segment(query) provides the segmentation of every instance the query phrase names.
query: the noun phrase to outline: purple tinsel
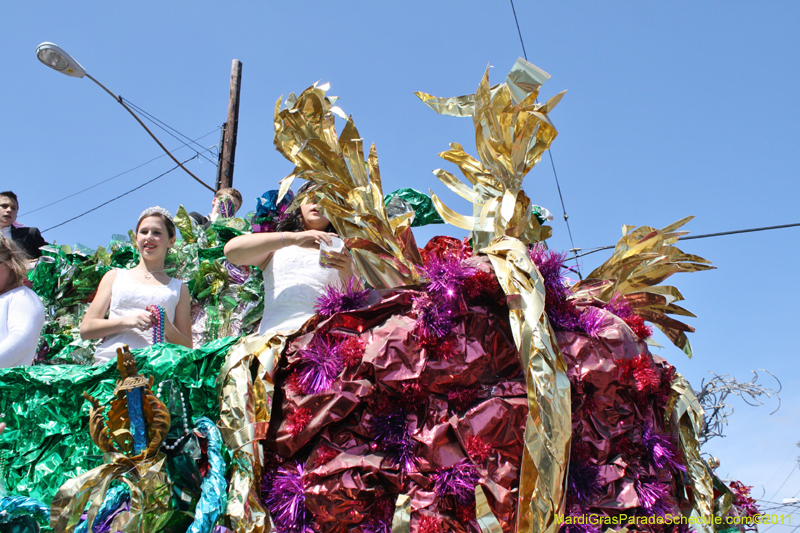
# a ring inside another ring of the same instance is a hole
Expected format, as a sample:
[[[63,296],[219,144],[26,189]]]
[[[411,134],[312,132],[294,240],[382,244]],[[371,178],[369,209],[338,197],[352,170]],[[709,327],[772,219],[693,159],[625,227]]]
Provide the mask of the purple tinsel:
[[[580,315],[578,321],[578,325],[580,329],[593,338],[597,338],[602,326],[605,316],[601,310],[595,307],[589,306]]]
[[[431,477],[435,483],[434,490],[439,498],[449,496],[453,496],[458,504],[465,505],[470,505],[474,500],[475,492],[475,488],[480,478],[479,474],[475,466],[468,459],[464,459],[449,468],[440,468]]]
[[[232,264],[224,259],[223,264],[228,272],[229,280],[232,284],[240,285],[244,283],[249,275],[245,267],[240,267]]]
[[[383,497],[377,499],[370,509],[366,519],[361,525],[361,531],[364,533],[391,533],[392,529],[392,522],[394,511],[394,501],[388,497]]]
[[[653,428],[648,425],[645,429],[642,436],[642,443],[648,451],[654,465],[661,469],[666,468],[671,468],[674,470],[685,472],[686,468],[680,460],[678,449],[674,440],[671,436],[659,433]]]
[[[329,317],[337,313],[355,310],[366,305],[369,290],[362,290],[361,284],[360,280],[354,277],[349,277],[345,283],[340,285],[332,284],[326,287],[322,294],[317,300],[315,308],[321,317]]]
[[[446,306],[441,306],[432,298],[426,294],[414,298],[413,307],[417,313],[416,328],[416,333],[426,339],[444,338],[451,332],[454,326],[453,315],[453,310]]]
[[[459,295],[464,283],[466,279],[472,276],[476,273],[476,268],[466,265],[458,259],[448,255],[443,259],[433,256],[421,269],[423,273],[427,278],[426,286],[429,293],[439,299],[445,304]]]
[[[306,347],[298,352],[298,356],[303,362],[299,373],[298,384],[304,394],[317,394],[327,391],[344,368],[344,364],[339,349],[340,341],[334,337],[328,338],[318,333]]]
[[[543,277],[546,291],[547,294],[551,294],[560,300],[564,300],[568,298],[569,294],[562,272],[566,258],[566,253],[559,253],[546,249],[544,245],[540,244],[534,244],[530,251],[530,257]]]
[[[574,460],[569,463],[568,484],[568,496],[569,500],[582,505],[591,503],[593,499],[599,495],[601,490],[599,475],[599,467],[590,463]]]
[[[636,479],[635,486],[636,492],[640,501],[640,506],[648,516],[666,516],[671,510],[669,484],[658,482],[642,482]]]
[[[370,422],[370,427],[374,434],[375,440],[387,453],[387,457],[399,463],[403,471],[408,472],[414,467],[416,442],[410,434],[407,423],[407,413],[403,410],[395,410],[385,414],[375,415]]]
[[[267,506],[278,533],[313,533],[312,516],[305,504],[305,498],[303,482],[303,466],[298,463],[287,463],[275,472],[265,475],[262,484],[262,492],[265,496],[264,500]]]
[[[630,318],[634,313],[628,301],[623,296],[618,293],[615,293],[609,302],[605,304],[604,309],[624,320]]]

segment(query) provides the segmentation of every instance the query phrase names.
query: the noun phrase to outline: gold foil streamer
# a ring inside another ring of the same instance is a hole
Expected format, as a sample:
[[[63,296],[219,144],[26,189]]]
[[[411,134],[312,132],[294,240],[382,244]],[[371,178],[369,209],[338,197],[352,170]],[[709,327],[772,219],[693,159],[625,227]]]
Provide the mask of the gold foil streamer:
[[[395,510],[392,522],[392,533],[410,533],[411,507],[411,497],[407,494],[400,494],[397,499],[395,505]]]
[[[329,219],[350,250],[362,276],[375,288],[389,288],[417,283],[419,276],[418,267],[421,263],[419,251],[407,226],[403,224],[392,225],[385,211],[380,173],[375,145],[371,145],[366,160],[362,139],[350,117],[346,117],[333,103],[336,99],[325,95],[327,85],[319,86],[315,84],[296,97],[293,93],[287,100],[287,109],[282,109],[280,98],[275,107],[275,145],[278,151],[296,165],[295,170],[280,183],[279,198],[287,191],[294,179],[301,178],[311,181],[316,185],[294,199],[295,205],[315,200],[325,217]],[[339,116],[348,121],[337,138],[334,116]]]
[[[475,489],[476,509],[476,518],[482,533],[504,533],[501,525],[492,511],[482,486],[477,485]]]
[[[546,239],[551,235],[551,228],[540,225],[533,213],[533,206],[522,189],[522,181],[558,134],[547,115],[561,99],[563,91],[544,104],[537,103],[539,86],[550,76],[520,57],[504,84],[490,86],[487,68],[475,94],[453,98],[438,98],[419,91],[416,95],[438,113],[449,116],[472,116],[476,133],[476,145],[480,161],[467,154],[461,145],[454,143],[440,157],[457,165],[471,187],[448,172],[438,169],[433,172],[448,188],[473,204],[472,216],[462,215],[449,208],[431,191],[431,198],[439,214],[446,222],[472,231],[473,248],[489,256],[501,286],[508,297],[511,327],[526,377],[529,412],[521,467],[517,527],[518,532],[556,532],[555,514],[564,512],[566,475],[568,463],[571,432],[570,385],[566,373],[566,365],[559,351],[544,311],[545,293],[542,277],[529,258],[526,245]],[[490,520],[480,526],[491,531],[495,527]]]
[[[669,407],[666,416],[671,426],[679,431],[679,442],[687,467],[687,474],[692,487],[691,501],[695,512],[702,519],[699,524],[696,520],[695,525],[710,533],[713,532],[712,520],[714,507],[713,488],[713,481],[707,466],[700,456],[699,436],[703,425],[704,413],[691,387],[682,375],[677,372],[672,384],[673,395],[677,398]]]
[[[220,398],[220,418],[219,427],[224,443],[232,453],[232,472],[228,490],[228,504],[226,512],[236,533],[266,533],[269,529],[269,518],[259,496],[259,489],[263,459],[258,441],[264,438],[270,418],[270,409],[274,388],[271,377],[284,346],[287,337],[291,332],[285,334],[251,335],[241,340],[231,351],[219,374],[218,382]]]
[[[511,301],[509,315],[512,333],[520,353],[520,359],[526,375],[529,413],[527,421],[520,479],[517,532],[554,532],[558,530],[554,515],[564,512],[571,429],[570,383],[566,373],[566,365],[556,343],[547,317],[544,312],[545,296],[544,280],[530,259],[525,245],[517,239],[502,236],[482,251],[490,258],[499,282]]]
[[[476,144],[480,161],[466,154],[461,145],[452,142],[450,150],[439,154],[444,159],[456,164],[473,187],[468,187],[451,174],[441,169],[434,170],[434,174],[451,190],[473,203],[473,216],[460,215],[449,208],[431,191],[431,197],[437,210],[444,220],[458,227],[471,230],[475,249],[486,247],[496,237],[505,235],[518,238],[527,244],[543,240],[551,236],[551,228],[540,225],[532,213],[532,205],[522,189],[523,178],[539,160],[558,133],[547,115],[557,104],[565,92],[560,93],[543,104],[536,103],[540,85],[549,78],[548,74],[520,58],[515,65],[504,84],[489,86],[488,68],[474,95],[449,98],[438,98],[422,92],[414,93],[427,105],[439,113],[448,116],[473,116],[476,133]]]
[[[112,531],[144,533],[156,530],[162,518],[169,518],[165,513],[171,509],[171,487],[165,471],[166,456],[159,454],[153,458],[140,461],[133,461],[124,455],[116,453],[109,453],[104,456],[107,463],[65,482],[53,498],[51,506],[51,528],[58,533],[70,533],[75,530],[87,504],[91,504],[87,514],[88,527],[90,531],[105,494],[114,480],[127,484],[131,493],[131,506],[128,511],[119,515],[112,524]]]
[[[572,291],[575,296],[588,295],[607,302],[617,293],[625,296],[636,314],[655,325],[679,348],[692,358],[692,349],[685,332],[694,332],[692,327],[666,315],[671,314],[694,317],[692,313],[673,303],[684,299],[677,288],[658,284],[676,272],[691,272],[714,269],[710,262],[698,256],[684,253],[674,245],[681,236],[687,233],[675,231],[693,218],[689,216],[659,230],[646,226],[634,229],[630,226],[623,226],[623,236],[617,244],[610,258],[573,287]],[[596,280],[611,280],[597,291]]]

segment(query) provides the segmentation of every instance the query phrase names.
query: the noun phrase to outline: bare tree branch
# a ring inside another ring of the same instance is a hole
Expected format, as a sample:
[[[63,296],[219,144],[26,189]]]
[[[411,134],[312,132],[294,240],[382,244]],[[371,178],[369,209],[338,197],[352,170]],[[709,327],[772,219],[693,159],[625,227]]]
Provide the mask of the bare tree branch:
[[[726,401],[731,394],[737,396],[749,406],[763,406],[762,396],[768,399],[774,396],[778,401],[778,406],[770,415],[777,411],[781,406],[779,392],[783,389],[780,380],[772,373],[763,369],[758,369],[772,376],[778,384],[778,390],[761,385],[757,383],[758,377],[757,371],[752,371],[754,377],[748,382],[740,382],[734,377],[727,375],[718,375],[710,372],[713,376],[709,381],[702,380],[700,391],[695,391],[696,396],[704,411],[703,427],[699,439],[701,446],[714,437],[724,437],[723,431],[728,422],[728,416],[733,414],[734,408]]]

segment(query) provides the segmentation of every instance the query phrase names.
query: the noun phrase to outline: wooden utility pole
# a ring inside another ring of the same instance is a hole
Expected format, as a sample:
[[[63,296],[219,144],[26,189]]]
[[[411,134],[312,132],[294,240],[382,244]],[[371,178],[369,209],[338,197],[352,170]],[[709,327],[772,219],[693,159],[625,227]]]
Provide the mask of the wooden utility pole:
[[[242,62],[234,58],[232,63],[230,89],[227,120],[223,128],[223,141],[221,146],[217,177],[217,190],[226,187],[232,187],[233,181],[235,154],[237,135],[241,84]]]

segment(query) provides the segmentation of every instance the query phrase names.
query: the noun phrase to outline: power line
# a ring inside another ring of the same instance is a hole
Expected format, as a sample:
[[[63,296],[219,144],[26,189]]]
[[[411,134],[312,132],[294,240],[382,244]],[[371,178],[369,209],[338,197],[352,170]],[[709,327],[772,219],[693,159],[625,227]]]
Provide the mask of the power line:
[[[513,0],[510,0],[512,9],[519,37],[523,52],[523,55],[527,62],[527,56],[524,45],[516,13],[514,5]]]
[[[61,226],[84,216],[135,191],[153,182],[181,167],[177,165],[154,178],[145,182],[138,186],[124,193],[101,204],[78,215],[54,226],[48,228],[42,231],[43,233]],[[182,162],[181,165],[186,163],[198,157],[195,155],[190,158]]]
[[[764,231],[796,227],[800,227],[800,223],[794,223],[782,225],[737,230],[707,234],[681,237],[677,240],[686,240],[697,239],[721,236],[738,234]],[[575,258],[583,257],[604,250],[614,249],[616,245],[595,248],[581,254],[577,254]]]
[[[188,142],[195,144],[206,152],[206,148],[193,141],[188,137],[138,106],[130,101],[121,97],[120,98],[128,105],[144,116],[157,126],[177,140],[181,141],[180,136],[190,141]],[[197,154],[202,156],[208,161],[216,165],[216,162],[206,156],[195,150]]]
[[[548,147],[548,154],[551,162],[551,166],[553,171],[559,197],[562,208],[563,217],[567,228],[571,246],[571,251],[574,255],[575,264],[578,276],[582,279],[577,253],[578,249],[575,246],[566,210],[560,185],[555,167],[551,149]],[[515,22],[524,57],[526,61],[528,60],[516,12],[513,0],[510,1]]]
[[[64,201],[77,195],[99,186],[131,172],[161,158],[166,156],[165,153],[150,160],[130,169],[83,189],[50,203],[19,215],[20,216],[24,216],[41,210]],[[194,140],[200,140],[219,130],[221,128],[215,128],[214,130]],[[176,151],[188,145],[190,143],[186,142],[172,151]],[[204,151],[208,151],[212,148],[208,148]]]

